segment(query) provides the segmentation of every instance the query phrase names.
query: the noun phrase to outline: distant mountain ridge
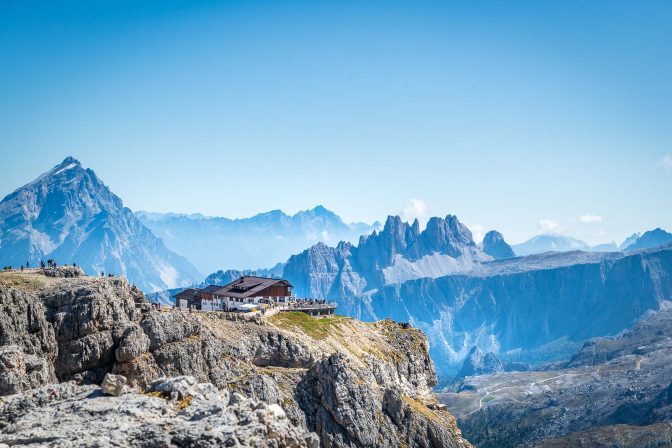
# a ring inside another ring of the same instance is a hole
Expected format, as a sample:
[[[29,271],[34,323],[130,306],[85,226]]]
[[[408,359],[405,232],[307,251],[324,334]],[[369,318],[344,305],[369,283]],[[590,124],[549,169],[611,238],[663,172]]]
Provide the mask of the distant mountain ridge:
[[[552,251],[565,252],[563,251],[580,250],[589,251],[591,246],[580,240],[564,235],[542,234],[533,237],[521,244],[516,244],[511,246],[517,256],[522,256],[546,252]]]
[[[184,258],[172,252],[124,206],[122,200],[111,192],[91,169],[84,169],[76,159],[68,156],[64,161],[33,181],[11,193],[0,202],[0,264],[17,267],[30,261],[32,267],[39,265],[39,261],[53,258],[58,263],[76,263],[89,274],[97,275],[101,272],[124,275],[144,291],[156,291],[191,284],[200,279],[199,271]]]
[[[272,266],[280,262],[284,262],[292,255],[318,242],[331,243],[335,244],[341,241],[357,241],[359,237],[380,228],[380,224],[346,223],[336,214],[322,206],[289,215],[279,210],[258,214],[250,218],[234,219],[219,217],[211,217],[198,214],[189,215],[137,212],[136,216],[157,235],[162,238],[169,248],[193,261],[202,272],[213,272],[224,268],[241,270],[263,266]]]
[[[626,246],[623,250],[628,251],[647,249],[666,245],[672,243],[672,234],[663,230],[660,227],[653,230],[645,232],[632,241],[632,243]]]
[[[585,242],[566,235],[548,234],[537,235],[522,243],[511,246],[517,256],[522,256],[536,254],[547,252],[563,252],[576,250],[580,250],[594,252],[605,252],[628,251],[664,246],[672,241],[672,234],[660,228],[642,233],[636,233],[627,238],[624,242],[617,246],[616,242],[599,244],[594,246],[589,245]]]

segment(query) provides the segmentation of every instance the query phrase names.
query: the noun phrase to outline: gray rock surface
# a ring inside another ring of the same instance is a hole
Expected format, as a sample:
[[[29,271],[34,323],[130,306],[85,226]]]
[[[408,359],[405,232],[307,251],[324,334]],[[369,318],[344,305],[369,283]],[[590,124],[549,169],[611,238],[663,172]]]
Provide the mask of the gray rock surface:
[[[515,257],[515,254],[513,250],[505,241],[503,235],[499,232],[493,230],[486,233],[483,240],[483,251],[496,259],[506,259]]]
[[[594,337],[614,335],[629,327],[648,310],[659,310],[672,296],[672,246],[630,253],[600,253],[570,252],[528,256],[485,263],[469,274],[454,274],[434,279],[428,278],[408,281],[401,284],[385,286],[370,294],[339,299],[339,311],[368,321],[386,317],[399,321],[411,322],[428,335],[433,357],[444,385],[458,372],[472,347],[477,346],[484,352],[494,352],[502,360],[531,364],[566,359],[578,350],[585,341]]]
[[[439,271],[445,273],[462,267],[461,262],[455,260],[466,255],[469,259],[488,260],[493,259],[482,252],[473,241],[471,233],[454,215],[448,215],[444,218],[433,217],[429,220],[425,229],[421,232],[418,220],[411,224],[406,223],[398,216],[389,216],[382,230],[360,238],[357,247],[344,241],[333,247],[320,243],[289,259],[284,268],[283,277],[291,281],[297,294],[308,297],[323,298],[344,298],[356,296],[390,283],[383,270],[388,267],[403,277],[416,278],[430,276],[435,277]],[[417,264],[422,258],[433,255],[443,256],[443,262],[435,263],[430,262],[428,266]],[[453,260],[446,262],[447,257]]]
[[[218,390],[211,384],[196,384],[195,379],[182,379],[159,381],[153,387],[160,392],[153,394],[131,393],[120,396],[106,396],[98,386],[80,386],[70,383],[46,386],[21,395],[8,397],[0,406],[0,444],[28,446],[71,447],[106,447],[121,446],[144,447],[228,446],[261,447],[300,447],[313,448],[319,445],[317,436],[293,425],[279,406],[266,404],[237,395],[235,400],[226,390]],[[160,396],[162,392],[178,395],[179,400],[171,400]]]
[[[672,356],[672,310],[663,310],[655,313],[649,313],[634,326],[615,338],[600,338],[589,341],[570,361],[549,369],[525,372],[497,373],[465,378],[456,392],[441,394],[441,399],[458,417],[458,423],[469,439],[482,447],[532,446],[536,447],[597,446],[617,448],[670,446],[670,423],[672,419],[672,365],[669,361]]]
[[[492,373],[496,373],[508,371],[525,371],[529,369],[529,365],[502,360],[495,353],[485,353],[476,346],[474,346],[466,358],[462,367],[455,377],[453,381],[457,381],[468,376],[481,375]]]
[[[127,380],[124,376],[107,373],[104,378],[101,384],[101,389],[104,394],[114,396],[119,396],[131,392],[132,389],[128,386]]]
[[[444,409],[438,409],[432,391],[437,381],[425,336],[416,329],[389,321],[369,324],[338,316],[318,320],[301,313],[281,313],[263,321],[215,313],[191,313],[179,310],[159,311],[149,308],[141,292],[122,278],[48,277],[36,270],[23,273],[0,273],[0,297],[12,303],[12,311],[0,317],[0,334],[7,343],[4,365],[5,395],[20,392],[44,384],[43,392],[60,380],[56,396],[71,390],[64,384],[70,380],[82,385],[103,383],[103,388],[78,389],[65,401],[51,404],[51,408],[10,415],[9,425],[4,430],[7,441],[28,440],[57,445],[62,441],[59,431],[50,440],[46,429],[33,423],[43,418],[76,433],[83,420],[69,420],[62,414],[69,405],[82,414],[98,413],[116,418],[112,410],[122,400],[128,400],[120,412],[129,413],[127,437],[141,446],[164,443],[162,431],[170,426],[171,443],[183,446],[207,446],[203,428],[227,423],[219,420],[222,406],[204,399],[209,404],[194,407],[196,413],[183,421],[183,413],[170,414],[163,405],[130,391],[139,389],[169,399],[171,407],[190,397],[207,397],[218,391],[232,391],[228,404],[247,403],[247,398],[267,405],[252,421],[283,413],[292,425],[305,433],[316,432],[323,447],[375,446],[470,447],[461,436],[452,416]],[[21,354],[39,357],[50,375],[33,377],[20,363]],[[134,418],[148,410],[146,421],[153,421],[155,415],[166,414],[166,420],[144,426]],[[213,443],[225,443],[232,431],[213,429]],[[395,396],[395,418],[386,411]],[[43,413],[54,412],[58,419],[51,420]],[[294,443],[304,443],[302,438],[281,443]],[[101,416],[103,431],[108,418]],[[239,441],[248,436],[234,434]],[[103,440],[111,445],[117,439]],[[106,400],[96,398],[99,392]]]
[[[640,236],[636,236],[638,237],[623,249],[625,251],[632,251],[645,249],[672,244],[672,234],[660,228],[658,228],[645,232]]]

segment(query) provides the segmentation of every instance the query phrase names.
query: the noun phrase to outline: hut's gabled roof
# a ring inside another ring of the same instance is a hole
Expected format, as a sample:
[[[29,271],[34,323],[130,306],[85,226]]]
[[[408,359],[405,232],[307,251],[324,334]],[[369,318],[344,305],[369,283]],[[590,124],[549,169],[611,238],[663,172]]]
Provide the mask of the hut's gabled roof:
[[[173,296],[176,299],[191,300],[195,299],[200,298],[200,291],[196,289],[192,288],[188,288],[182,291],[181,291]]]
[[[252,276],[244,276],[226,285],[215,292],[215,294],[228,297],[243,298],[253,297],[257,295],[257,293],[267,288],[277,284],[281,284],[290,288],[293,286],[287,280],[275,278],[268,278]]]

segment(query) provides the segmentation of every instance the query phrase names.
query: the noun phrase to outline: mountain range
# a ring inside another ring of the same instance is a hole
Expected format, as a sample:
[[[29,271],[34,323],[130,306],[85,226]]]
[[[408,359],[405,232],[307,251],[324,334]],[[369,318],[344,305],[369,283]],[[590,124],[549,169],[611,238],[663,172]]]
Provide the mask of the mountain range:
[[[80,162],[69,156],[62,162],[33,181],[11,193],[0,202],[0,264],[17,267],[28,263],[32,266],[38,266],[41,260],[54,259],[57,263],[76,264],[92,275],[112,273],[126,276],[141,289],[148,291],[162,290],[191,284],[201,279],[201,273],[183,257],[171,251],[123,205],[122,200],[110,191],[91,169],[84,169]]]
[[[605,243],[591,246],[583,241],[565,235],[549,234],[537,235],[522,243],[511,246],[517,256],[522,256],[554,251],[561,252],[577,250],[596,252],[604,252],[631,251],[656,247],[672,243],[672,234],[660,228],[642,233],[636,233],[627,238],[621,245],[614,242],[610,243]]]
[[[191,260],[202,272],[213,272],[223,268],[232,269],[245,269],[271,266],[285,261],[292,255],[318,242],[329,244],[336,244],[340,241],[356,242],[361,235],[367,234],[380,227],[379,222],[372,225],[361,223],[345,223],[339,216],[322,206],[289,215],[279,210],[258,214],[250,218],[238,219],[205,216],[200,214],[186,215],[171,213],[166,214],[143,212],[135,213],[141,222],[164,241],[167,247]]]
[[[383,227],[346,223],[322,206],[290,216],[278,211],[243,220],[231,220],[193,215],[160,215],[130,211],[90,169],[84,169],[76,159],[66,158],[62,163],[0,201],[0,264],[17,266],[51,258],[60,263],[76,263],[90,274],[111,273],[124,275],[146,292],[163,291],[203,283],[201,274],[188,260],[167,247],[143,222],[156,226],[165,238],[197,253],[213,253],[229,264],[264,251],[277,258],[294,247],[307,244],[309,234],[359,236],[357,243],[343,240],[332,246],[319,241],[270,269],[251,271],[217,269],[204,283],[225,284],[243,272],[286,277],[293,284],[297,296],[338,300],[340,313],[370,321],[388,317],[413,323],[427,333],[442,382],[452,377],[475,346],[485,353],[495,353],[506,363],[535,363],[565,357],[588,338],[619,333],[647,310],[655,310],[672,297],[672,235],[660,229],[633,235],[616,252],[575,250],[576,240],[561,244],[551,238],[535,238],[535,249],[545,253],[519,256],[498,231],[488,232],[480,245],[475,242],[469,229],[454,215],[431,218],[422,231],[419,222],[406,223],[398,216],[389,216]],[[198,235],[191,241],[212,242],[209,248],[187,243],[190,232]],[[218,229],[227,229],[231,232],[218,240]],[[155,300],[165,300],[170,293],[157,294]],[[218,263],[214,257],[206,263]]]
[[[492,233],[481,246],[475,243],[468,229],[454,216],[432,218],[423,232],[416,222],[408,224],[395,215],[388,218],[382,231],[361,238],[359,244],[341,243],[334,247],[318,244],[289,259],[282,276],[292,282],[298,295],[336,300],[341,313],[367,321],[374,321],[385,318],[408,322],[422,329],[429,336],[431,352],[442,381],[446,381],[455,374],[470,351],[477,347],[487,353],[498,353],[505,362],[538,363],[567,357],[588,338],[615,334],[629,326],[647,310],[655,310],[672,297],[672,245],[619,252],[558,251],[512,258],[510,248],[499,233]]]
[[[316,298],[332,298],[355,297],[389,284],[399,284],[408,280],[425,277],[434,278],[457,272],[465,273],[474,270],[480,263],[495,260],[493,256],[489,255],[473,241],[471,232],[453,214],[443,218],[433,217],[428,222],[425,229],[421,231],[417,220],[411,224],[405,222],[398,216],[389,216],[382,230],[360,238],[358,246],[343,241],[335,247],[318,244],[289,259],[283,271],[283,276],[292,282],[296,294]]]

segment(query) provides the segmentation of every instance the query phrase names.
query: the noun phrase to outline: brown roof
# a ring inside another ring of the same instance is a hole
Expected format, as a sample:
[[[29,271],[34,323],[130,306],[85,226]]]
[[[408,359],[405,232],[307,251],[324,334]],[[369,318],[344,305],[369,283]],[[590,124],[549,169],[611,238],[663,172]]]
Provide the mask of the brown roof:
[[[199,290],[202,292],[213,294],[214,293],[218,290],[222,288],[222,286],[218,285],[210,285],[206,287]]]
[[[215,292],[215,294],[228,297],[234,297],[241,298],[254,297],[259,292],[278,283],[281,283],[286,286],[292,287],[291,283],[283,279],[258,277],[252,276],[244,276],[226,285]]]
[[[192,288],[188,288],[172,296],[177,299],[183,299],[190,300],[195,299],[200,297],[200,291],[196,289]]]

